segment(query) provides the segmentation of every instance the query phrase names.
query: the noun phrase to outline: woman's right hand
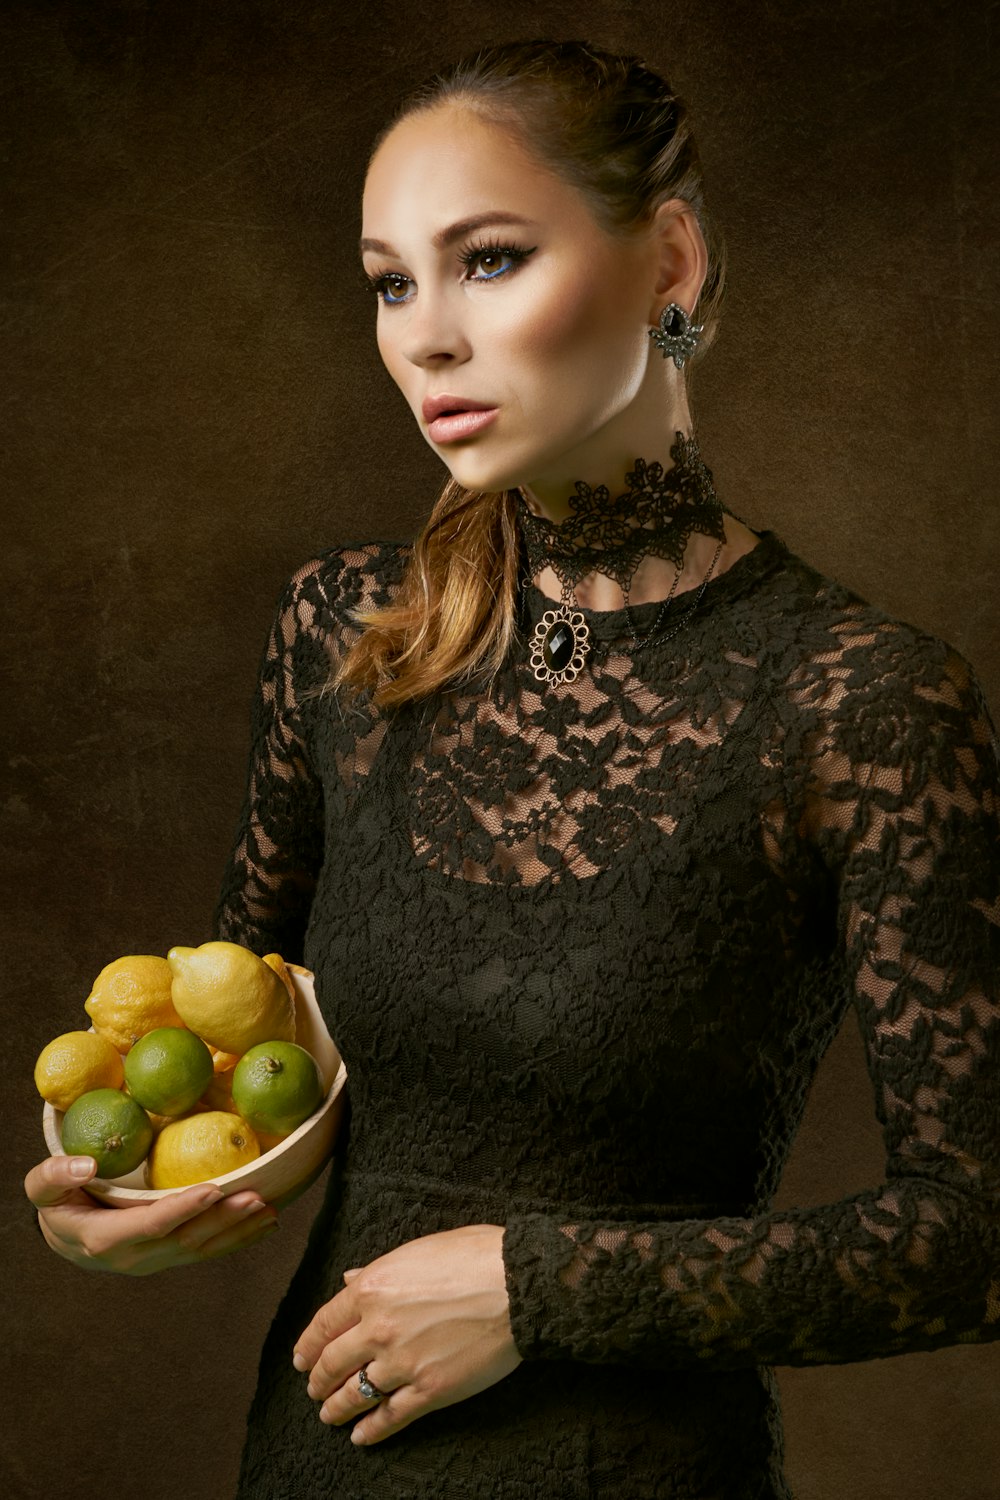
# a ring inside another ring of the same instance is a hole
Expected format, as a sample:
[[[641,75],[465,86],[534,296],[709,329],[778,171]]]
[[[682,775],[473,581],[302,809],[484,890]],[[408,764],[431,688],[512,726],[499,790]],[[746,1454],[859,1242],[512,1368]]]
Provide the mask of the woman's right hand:
[[[60,1155],[48,1158],[29,1170],[24,1181],[26,1194],[37,1209],[42,1235],[55,1253],[84,1268],[140,1277],[170,1268],[213,1259],[257,1242],[277,1226],[277,1214],[255,1191],[243,1191],[226,1197],[212,1184],[200,1184],[133,1208],[120,1209],[101,1206],[80,1185],[95,1174],[96,1162],[90,1157]]]

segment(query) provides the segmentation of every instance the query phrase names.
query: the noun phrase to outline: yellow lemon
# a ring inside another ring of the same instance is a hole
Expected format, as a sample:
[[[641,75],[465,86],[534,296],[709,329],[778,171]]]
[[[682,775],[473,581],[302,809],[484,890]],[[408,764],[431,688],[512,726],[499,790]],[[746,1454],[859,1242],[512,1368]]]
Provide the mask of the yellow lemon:
[[[122,1058],[112,1042],[95,1032],[71,1031],[57,1037],[42,1050],[35,1065],[34,1081],[40,1095],[57,1110],[65,1111],[85,1093],[99,1088],[120,1089],[124,1078]]]
[[[83,1006],[93,1023],[96,1032],[108,1038],[121,1053],[126,1053],[138,1038],[159,1027],[182,1027],[184,1023],[174,1006],[171,996],[172,975],[170,966],[164,958],[147,955],[128,955],[115,960],[103,969],[94,982],[91,994]]]
[[[295,1040],[295,1003],[280,975],[247,947],[225,941],[212,941],[195,948],[172,947],[166,958],[173,975],[172,998],[177,1012],[186,1025],[212,1047],[240,1055],[259,1042],[274,1039]]]
[[[286,987],[294,1005],[296,994],[294,983],[288,967],[280,954],[276,953],[265,954],[263,960],[282,980]]]
[[[239,1054],[226,1052],[210,1046],[209,1049],[213,1059],[213,1069],[216,1074],[231,1072],[239,1060]]]
[[[234,1113],[239,1113],[231,1098],[234,1069],[215,1073],[200,1097],[197,1107],[209,1111],[228,1111]]]
[[[150,1186],[155,1190],[179,1188],[217,1178],[254,1160],[261,1154],[258,1139],[249,1125],[238,1116],[224,1111],[212,1111],[193,1114],[166,1124],[157,1136],[148,1157],[147,1174]]]

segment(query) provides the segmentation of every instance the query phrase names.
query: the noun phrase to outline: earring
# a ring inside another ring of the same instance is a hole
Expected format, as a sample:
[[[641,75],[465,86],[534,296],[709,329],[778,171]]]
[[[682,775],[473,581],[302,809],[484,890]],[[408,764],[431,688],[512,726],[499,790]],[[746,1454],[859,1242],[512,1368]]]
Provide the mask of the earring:
[[[673,358],[676,368],[681,369],[685,361],[695,350],[704,325],[694,325],[685,310],[678,303],[672,302],[664,307],[659,318],[659,328],[649,328],[649,334],[666,358]]]

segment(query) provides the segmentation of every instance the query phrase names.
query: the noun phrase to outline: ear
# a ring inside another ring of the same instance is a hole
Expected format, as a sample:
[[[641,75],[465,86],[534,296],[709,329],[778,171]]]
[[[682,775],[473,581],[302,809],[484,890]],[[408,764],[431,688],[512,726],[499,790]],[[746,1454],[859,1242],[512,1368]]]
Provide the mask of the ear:
[[[655,326],[664,305],[672,301],[677,303],[691,316],[707,275],[708,259],[704,238],[695,211],[684,199],[674,198],[659,205],[650,228],[654,251],[655,291],[648,321]]]

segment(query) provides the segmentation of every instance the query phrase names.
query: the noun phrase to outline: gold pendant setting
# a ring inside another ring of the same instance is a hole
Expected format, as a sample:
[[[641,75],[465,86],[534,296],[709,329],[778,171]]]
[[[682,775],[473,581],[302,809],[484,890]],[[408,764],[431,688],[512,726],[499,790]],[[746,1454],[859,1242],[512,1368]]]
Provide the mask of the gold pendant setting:
[[[583,612],[570,610],[566,604],[561,604],[556,608],[545,612],[536,626],[530,642],[530,664],[537,680],[555,685],[573,681],[579,674],[584,664],[589,646],[590,633]]]

